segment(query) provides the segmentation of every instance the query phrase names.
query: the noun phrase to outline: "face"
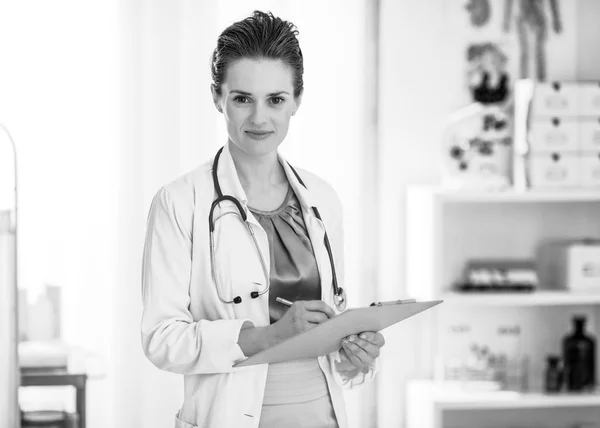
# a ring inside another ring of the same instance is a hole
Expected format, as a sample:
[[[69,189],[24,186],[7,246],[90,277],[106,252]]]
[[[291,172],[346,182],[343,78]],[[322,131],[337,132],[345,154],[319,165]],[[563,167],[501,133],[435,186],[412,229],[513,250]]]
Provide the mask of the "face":
[[[213,88],[213,99],[218,110],[224,114],[229,140],[239,149],[247,154],[254,156],[262,156],[275,152],[287,134],[291,117],[299,107],[300,98],[294,99],[293,72],[282,60],[262,59],[241,59],[230,64],[227,69],[225,82],[221,86],[222,90],[221,95],[217,95]]]

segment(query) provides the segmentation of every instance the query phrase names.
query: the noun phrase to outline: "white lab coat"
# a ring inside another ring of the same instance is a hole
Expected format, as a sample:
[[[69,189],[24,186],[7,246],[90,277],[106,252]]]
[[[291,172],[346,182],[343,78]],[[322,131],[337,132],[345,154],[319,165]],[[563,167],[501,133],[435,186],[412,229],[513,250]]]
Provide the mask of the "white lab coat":
[[[219,300],[211,274],[209,243],[208,216],[212,201],[216,198],[212,177],[212,160],[159,189],[152,201],[149,213],[143,257],[142,280],[143,309],[141,332],[143,349],[150,361],[159,368],[184,375],[184,402],[176,417],[175,427],[180,428],[258,427],[262,405],[268,364],[241,368],[231,366],[246,357],[237,343],[241,325],[248,320],[256,326],[269,326],[268,293],[256,299],[250,298],[250,292],[257,289],[253,282],[264,284],[264,276],[256,250],[246,228],[237,216],[226,215],[215,223],[216,266],[223,296],[228,299],[240,295],[243,300],[241,304],[224,304]],[[342,213],[340,201],[335,192],[327,183],[310,173],[297,169],[307,189],[300,184],[284,159],[280,156],[287,178],[298,198],[313,247],[321,280],[322,300],[334,309],[330,263],[324,243],[324,227],[309,208],[316,205],[324,222],[331,243],[339,285],[343,286],[343,266]],[[333,406],[340,428],[347,428],[347,421],[341,387],[351,388],[373,378],[376,369],[374,364],[367,373],[343,370],[338,364],[341,356],[336,352],[318,359],[326,378]],[[219,159],[218,176],[223,194],[235,196],[243,206],[269,270],[269,247],[266,233],[247,207],[247,199],[239,179],[227,144]],[[224,203],[215,212],[215,219],[229,211],[236,211],[232,203]]]

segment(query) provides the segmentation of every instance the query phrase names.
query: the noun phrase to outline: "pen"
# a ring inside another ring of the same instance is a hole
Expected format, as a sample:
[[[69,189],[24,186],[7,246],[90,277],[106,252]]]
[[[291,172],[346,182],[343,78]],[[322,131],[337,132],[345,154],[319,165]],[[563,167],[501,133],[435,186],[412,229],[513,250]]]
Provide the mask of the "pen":
[[[403,299],[405,300],[400,300],[385,302],[374,302],[369,306],[381,306],[390,305],[401,304],[412,303],[416,303],[416,299]]]
[[[288,306],[292,306],[293,304],[294,303],[290,301],[280,297],[277,297],[276,300],[278,302]]]

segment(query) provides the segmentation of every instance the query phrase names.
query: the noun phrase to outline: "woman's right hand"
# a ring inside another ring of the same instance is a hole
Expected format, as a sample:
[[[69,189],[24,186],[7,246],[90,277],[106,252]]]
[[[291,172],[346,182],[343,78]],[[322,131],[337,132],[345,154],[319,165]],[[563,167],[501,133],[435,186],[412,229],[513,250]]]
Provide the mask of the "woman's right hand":
[[[335,316],[334,310],[321,300],[309,300],[305,301],[296,301],[286,312],[281,319],[269,326],[273,337],[276,343],[298,334],[309,329],[313,328],[317,325]]]

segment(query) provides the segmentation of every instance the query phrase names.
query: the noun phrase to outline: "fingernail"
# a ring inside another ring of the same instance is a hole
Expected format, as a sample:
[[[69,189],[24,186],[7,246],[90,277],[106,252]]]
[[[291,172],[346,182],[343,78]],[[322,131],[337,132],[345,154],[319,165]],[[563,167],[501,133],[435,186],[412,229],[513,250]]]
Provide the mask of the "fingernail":
[[[354,342],[355,341],[355,337],[354,336],[350,336],[349,339],[349,341]]]
[[[366,339],[366,335],[365,334],[361,334],[360,337],[360,338],[365,339]]]
[[[350,342],[346,339],[344,339],[343,342],[344,344],[348,344]]]

